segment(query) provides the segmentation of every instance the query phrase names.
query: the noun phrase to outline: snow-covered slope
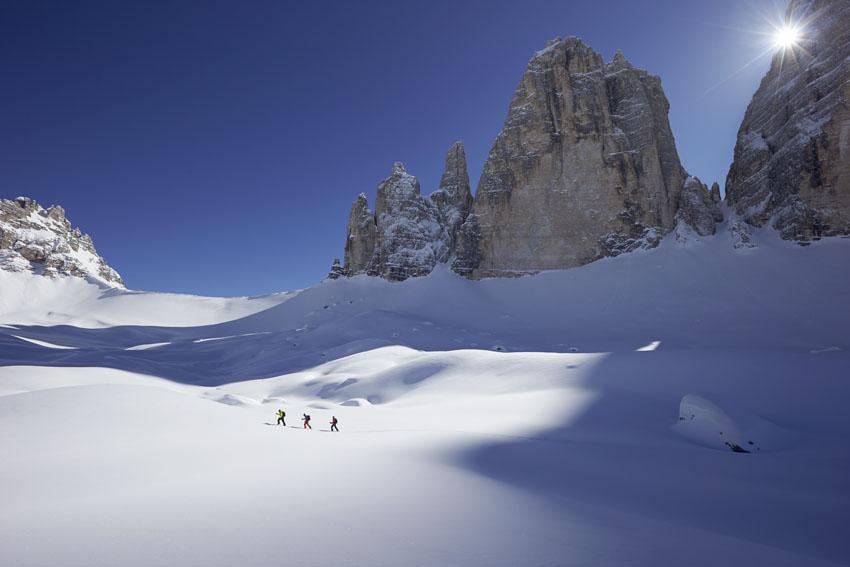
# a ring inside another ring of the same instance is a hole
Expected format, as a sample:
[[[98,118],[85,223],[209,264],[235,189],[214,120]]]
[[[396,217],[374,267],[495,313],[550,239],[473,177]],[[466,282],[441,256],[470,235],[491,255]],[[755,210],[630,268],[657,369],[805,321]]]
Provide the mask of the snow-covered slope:
[[[111,288],[78,278],[68,277],[49,278],[34,277],[30,274],[0,271],[0,324],[33,325],[71,325],[81,328],[99,328],[120,325],[142,325],[178,327],[209,325],[240,318],[272,307],[295,296],[298,292],[282,293],[252,298],[227,298],[205,297],[180,294],[142,292]]]
[[[394,283],[364,276],[323,282],[273,307],[280,298],[229,301],[162,295],[85,296],[85,301],[64,303],[62,299],[33,311],[46,323],[48,310],[55,323],[71,323],[73,327],[34,327],[25,315],[0,315],[0,321],[17,328],[0,333],[0,359],[15,362],[36,360],[38,364],[95,365],[138,371],[192,383],[213,384],[278,375],[379,346],[402,345],[424,350],[479,349],[512,351],[585,352],[631,351],[658,340],[664,349],[681,348],[789,350],[802,353],[832,347],[850,350],[850,289],[848,285],[850,239],[827,239],[805,249],[782,240],[769,228],[756,235],[758,248],[733,250],[733,235],[724,226],[715,237],[679,242],[671,236],[657,249],[608,259],[577,269],[549,272],[532,277],[470,281],[442,269],[423,279]],[[38,349],[14,335],[76,348],[72,352]],[[156,351],[136,352],[127,348],[160,343]],[[104,327],[112,317],[114,327],[95,329],[80,329],[79,324]],[[239,309],[255,314],[234,319]],[[174,323],[185,310],[186,322]]]
[[[5,540],[3,557],[11,565],[263,565],[280,556],[296,564],[353,566],[672,565],[773,565],[790,567],[845,564],[848,554],[843,531],[849,519],[846,384],[846,358],[813,357],[789,366],[794,357],[698,352],[595,354],[496,353],[481,351],[424,353],[401,347],[387,347],[330,363],[301,374],[203,389],[105,368],[0,368],[0,447],[6,458],[0,472],[0,532]],[[744,455],[721,450],[680,430],[679,409],[682,398],[708,389],[711,402],[739,419],[759,451]],[[272,427],[278,407],[286,408],[290,427]],[[301,412],[312,414],[314,431],[298,429]],[[771,381],[756,380],[753,372],[767,363]],[[327,433],[330,415],[339,417],[341,434]],[[746,420],[768,422],[764,430],[745,428]]]
[[[850,564],[845,528],[850,522],[850,381],[850,239],[825,239],[805,249],[783,241],[770,229],[753,234],[757,248],[734,249],[733,234],[724,227],[710,239],[673,235],[655,249],[596,262],[581,268],[509,280],[469,281],[444,270],[400,283],[365,277],[328,281],[283,300],[265,297],[266,309],[247,308],[253,300],[234,300],[228,315],[224,304],[185,296],[109,293],[40,278],[46,288],[22,286],[27,308],[3,313],[0,334],[0,530],[3,563],[14,565],[266,565],[280,560],[303,565],[569,565],[810,566]],[[290,427],[273,426],[277,408],[285,408]],[[300,429],[299,416],[311,413],[314,431]],[[340,419],[341,434],[326,432],[332,414]]]

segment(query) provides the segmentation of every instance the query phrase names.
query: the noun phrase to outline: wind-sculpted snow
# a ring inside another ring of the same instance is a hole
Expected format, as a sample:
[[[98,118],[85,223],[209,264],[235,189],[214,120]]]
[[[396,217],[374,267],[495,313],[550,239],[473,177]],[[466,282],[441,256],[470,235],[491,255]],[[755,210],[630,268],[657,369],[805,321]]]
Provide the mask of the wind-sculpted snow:
[[[779,240],[769,231],[760,233],[758,248],[738,248],[740,235],[723,228],[713,239],[682,244],[670,237],[656,250],[613,258],[574,270],[555,271],[518,279],[469,281],[445,269],[398,284],[364,276],[328,281],[294,295],[227,302],[222,300],[146,294],[94,297],[68,304],[52,298],[49,311],[62,314],[58,322],[72,325],[35,326],[6,313],[0,320],[15,328],[0,328],[0,365],[102,366],[138,372],[194,384],[215,384],[274,376],[313,367],[326,361],[386,345],[403,345],[422,350],[482,349],[510,351],[583,352],[633,351],[655,340],[664,348],[735,348],[813,350],[834,347],[849,349],[850,318],[846,317],[848,265],[844,260],[850,248],[847,239],[828,239],[804,250]],[[131,312],[148,318],[153,310],[196,317],[197,323],[177,326],[167,324],[127,325]],[[88,322],[96,313],[127,308],[125,315],[106,328],[86,329],[73,325],[75,309]],[[17,337],[37,340],[74,349],[49,349]],[[40,325],[52,320],[46,316],[35,319]]]

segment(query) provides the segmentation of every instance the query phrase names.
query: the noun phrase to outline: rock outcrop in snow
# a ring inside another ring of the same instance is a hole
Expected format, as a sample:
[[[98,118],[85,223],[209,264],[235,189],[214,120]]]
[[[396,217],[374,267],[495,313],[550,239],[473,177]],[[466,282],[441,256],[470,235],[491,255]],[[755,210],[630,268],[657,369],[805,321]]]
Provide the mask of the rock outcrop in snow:
[[[54,205],[46,210],[31,198],[19,197],[13,200],[0,199],[0,269],[15,272],[29,272],[49,277],[70,276],[93,279],[108,286],[123,287],[123,281],[118,273],[99,256],[89,235],[82,233],[79,228],[74,228],[66,217],[63,207]]]
[[[738,134],[733,162],[726,181],[726,201],[749,223],[758,226],[769,224],[778,230],[783,238],[804,241],[824,235],[850,234],[850,3],[846,0],[791,0],[785,19],[800,26],[803,38],[800,45],[777,53],[750,104]]]
[[[464,149],[459,141],[449,149],[439,189],[427,197],[422,196],[419,181],[407,172],[402,163],[395,163],[390,176],[378,186],[375,212],[369,209],[366,195],[361,193],[353,205],[348,224],[344,265],[341,272],[347,275],[365,273],[393,280],[403,280],[409,277],[425,275],[431,272],[436,264],[448,261],[457,246],[457,235],[472,206],[472,199]]]
[[[710,195],[712,202],[717,203],[721,203],[722,199],[720,191],[720,187],[718,183],[714,182],[711,187],[710,191]]]
[[[710,192],[707,186],[695,177],[689,177],[685,182],[680,198],[677,219],[691,227],[698,236],[706,236],[715,234],[717,222],[723,222],[723,214],[713,198],[714,187]]]
[[[412,276],[428,275],[437,262],[445,259],[449,249],[449,240],[445,227],[440,224],[440,215],[436,204],[430,199],[422,196],[418,179],[409,174],[400,162],[395,162],[390,176],[378,186],[376,209],[377,242],[368,272],[392,280],[400,281]]]
[[[577,38],[556,39],[531,59],[511,101],[506,122],[486,160],[474,200],[471,194],[463,146],[457,142],[449,151],[439,189],[427,199],[419,194],[418,182],[397,164],[391,177],[380,184],[376,212],[369,211],[364,194],[353,205],[347,235],[344,274],[366,273],[396,279],[428,274],[437,263],[447,262],[458,273],[470,278],[508,276],[582,265],[603,258],[657,245],[679,222],[687,223],[697,235],[711,235],[722,216],[711,193],[699,180],[691,182],[679,159],[668,120],[669,105],[658,78],[632,66],[619,51],[610,63]]]

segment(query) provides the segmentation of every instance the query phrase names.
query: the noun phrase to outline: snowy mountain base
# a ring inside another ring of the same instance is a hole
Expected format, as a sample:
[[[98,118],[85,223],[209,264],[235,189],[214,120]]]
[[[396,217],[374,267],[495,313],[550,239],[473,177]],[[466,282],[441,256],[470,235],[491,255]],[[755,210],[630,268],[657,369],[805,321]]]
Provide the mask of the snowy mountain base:
[[[255,299],[222,300],[101,289],[76,278],[51,280],[24,274],[3,274],[0,308],[0,532],[2,563],[17,566],[68,565],[266,565],[277,562],[336,566],[690,565],[826,566],[850,563],[845,527],[850,521],[850,416],[845,408],[850,391],[850,321],[846,318],[849,240],[827,238],[803,249],[770,233],[753,231],[759,247],[737,250],[728,236],[680,243],[669,237],[660,246],[570,270],[508,280],[468,281],[445,270],[398,284],[366,277],[330,281],[298,293]],[[287,410],[287,427],[274,425],[280,408]],[[301,428],[301,414],[312,415],[313,430]],[[331,416],[339,418],[340,433],[328,431]]]

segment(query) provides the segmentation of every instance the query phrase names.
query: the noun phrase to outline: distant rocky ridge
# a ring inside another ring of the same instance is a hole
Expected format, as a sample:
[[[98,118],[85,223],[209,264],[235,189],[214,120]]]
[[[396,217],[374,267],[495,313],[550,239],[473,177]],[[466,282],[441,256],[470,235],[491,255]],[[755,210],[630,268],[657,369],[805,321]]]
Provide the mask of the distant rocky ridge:
[[[396,281],[427,274],[439,263],[448,263],[455,272],[470,278],[518,275],[581,265],[603,258],[655,245],[680,222],[688,223],[698,235],[713,234],[722,216],[718,207],[719,185],[711,192],[702,182],[689,176],[680,163],[667,117],[669,106],[658,78],[632,66],[619,51],[610,64],[577,38],[556,39],[531,59],[511,102],[506,121],[489,154],[475,196],[471,194],[463,144],[455,143],[446,156],[445,169],[438,190],[426,197],[421,195],[418,181],[396,162],[390,176],[379,185],[375,212],[369,209],[365,194],[359,195],[352,208],[347,228],[344,263],[335,262],[329,277],[367,273]]]
[[[448,151],[439,188],[429,196],[422,196],[419,181],[407,172],[401,163],[394,163],[391,175],[379,184],[375,211],[369,210],[366,195],[361,193],[355,201],[349,217],[343,266],[332,268],[330,277],[363,273],[380,276],[394,281],[429,274],[438,263],[444,263],[454,256],[460,227],[469,215],[472,203],[465,153],[462,143],[455,143]]]
[[[99,256],[89,235],[82,233],[79,228],[74,228],[66,217],[64,209],[59,205],[45,209],[35,201],[25,196],[12,200],[0,199],[0,269],[7,271],[28,272],[49,277],[72,276],[90,279],[111,287],[124,287],[121,276]]]
[[[791,0],[785,19],[799,26],[803,37],[799,46],[779,52],[774,56],[771,67],[751,101],[738,134],[734,157],[726,182],[726,202],[749,223],[758,226],[767,225],[776,228],[783,238],[805,242],[822,236],[850,234],[850,0]]]
[[[685,181],[679,200],[678,210],[676,214],[677,223],[683,224],[691,228],[698,236],[707,236],[715,234],[717,223],[723,222],[723,214],[718,206],[719,200],[719,185],[715,182],[711,190],[696,177],[688,177]]]

